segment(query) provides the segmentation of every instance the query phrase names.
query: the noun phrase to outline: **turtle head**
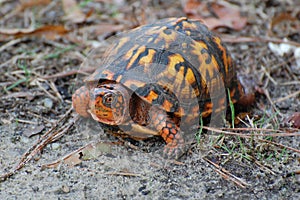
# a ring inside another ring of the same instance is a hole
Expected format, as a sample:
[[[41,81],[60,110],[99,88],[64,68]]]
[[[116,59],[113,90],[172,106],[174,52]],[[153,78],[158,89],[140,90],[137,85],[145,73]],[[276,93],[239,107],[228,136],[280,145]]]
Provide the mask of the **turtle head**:
[[[127,119],[129,115],[128,110],[129,105],[128,104],[130,96],[128,91],[123,85],[116,83],[107,83],[101,84],[96,88],[92,89],[91,94],[90,105],[90,109],[89,111],[92,117],[97,121],[110,125],[118,125],[123,124]]]

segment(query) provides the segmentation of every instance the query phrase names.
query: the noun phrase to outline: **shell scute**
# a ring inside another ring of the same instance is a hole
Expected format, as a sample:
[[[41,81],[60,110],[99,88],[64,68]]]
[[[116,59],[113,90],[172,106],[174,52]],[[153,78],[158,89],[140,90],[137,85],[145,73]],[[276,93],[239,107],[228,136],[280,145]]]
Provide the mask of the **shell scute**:
[[[208,103],[213,99],[217,99],[224,98],[224,88],[228,88],[233,91],[238,85],[235,69],[227,50],[222,43],[220,38],[212,34],[202,22],[185,18],[170,18],[158,22],[154,24],[147,25],[136,28],[124,34],[109,51],[107,61],[99,65],[96,71],[86,81],[90,83],[97,83],[102,80],[111,80],[122,84],[137,94],[141,98],[149,103],[159,105],[168,112],[176,110],[182,114],[180,115],[185,115],[193,110],[195,106],[199,106],[199,112],[212,113],[212,106]],[[183,109],[175,105],[175,101],[181,102]],[[241,95],[236,93],[232,97],[237,98]]]

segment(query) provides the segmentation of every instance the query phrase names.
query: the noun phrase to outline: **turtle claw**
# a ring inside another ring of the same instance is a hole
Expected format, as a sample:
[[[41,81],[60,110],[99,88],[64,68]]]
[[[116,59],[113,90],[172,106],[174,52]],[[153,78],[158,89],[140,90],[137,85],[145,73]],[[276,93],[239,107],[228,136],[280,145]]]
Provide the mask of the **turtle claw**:
[[[179,144],[175,145],[171,143],[167,144],[164,148],[163,152],[163,156],[165,159],[172,160],[177,160],[182,156],[183,156],[184,153],[186,153],[186,146],[182,144]]]

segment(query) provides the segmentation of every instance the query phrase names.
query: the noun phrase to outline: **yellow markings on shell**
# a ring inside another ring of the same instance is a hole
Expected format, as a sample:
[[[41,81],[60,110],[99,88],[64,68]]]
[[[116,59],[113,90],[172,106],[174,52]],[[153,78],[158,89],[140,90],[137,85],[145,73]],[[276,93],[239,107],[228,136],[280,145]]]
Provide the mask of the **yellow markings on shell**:
[[[184,62],[184,58],[179,54],[175,54],[171,55],[168,57],[169,61],[169,66],[173,69],[175,70],[175,68],[174,68],[176,64],[183,62]]]
[[[221,40],[219,37],[214,37],[213,39],[214,41],[217,45],[220,50],[222,50],[222,62],[224,63],[225,71],[226,75],[228,73],[230,65],[229,67],[230,64],[231,66],[231,62],[230,57],[229,58],[226,54],[226,49],[224,47],[223,45],[222,47]]]
[[[212,75],[213,70],[211,68],[213,67],[211,66],[217,63],[213,57],[209,58],[209,57],[213,55],[208,55],[208,53],[202,53],[201,50],[204,49],[208,49],[207,44],[198,42],[191,45],[192,49],[193,48],[192,52],[193,54],[198,56],[199,63],[201,64],[198,68],[201,74],[203,79],[206,79],[206,75],[208,71],[209,73],[209,77],[213,77],[213,73]],[[213,61],[210,63],[208,64],[207,65],[205,61],[208,59],[210,59]],[[206,81],[208,81],[207,79]]]
[[[160,28],[158,27],[152,27],[154,28],[150,28],[150,29],[145,31],[145,35],[147,35],[151,36],[157,34],[160,30],[156,28]]]
[[[163,102],[163,107],[168,111],[170,111],[173,106],[173,105],[170,101],[166,100]]]
[[[215,58],[213,56],[211,64],[205,64],[204,62],[203,72],[201,68],[201,74],[204,73],[205,73],[204,69],[207,72],[201,77],[205,77],[207,78],[205,79],[210,79],[208,80],[206,80],[207,90],[212,98],[219,95],[220,93],[220,92],[224,91],[224,87],[223,74],[219,71],[217,63]],[[209,77],[206,77],[206,76],[208,71],[209,76],[208,74]]]
[[[223,77],[222,73],[220,72],[218,64],[216,59],[214,55],[206,53],[201,53],[201,51],[204,47],[204,49],[208,49],[207,45],[206,44],[201,42],[198,42],[191,45],[192,49],[193,48],[192,52],[193,54],[198,56],[199,63],[201,64],[198,69],[200,72],[202,81],[201,85],[206,86],[204,85],[208,86],[204,89],[203,87],[203,93],[212,95],[213,96],[217,95],[219,91],[221,91],[224,86]],[[208,65],[205,61],[208,59],[212,60],[211,61]]]
[[[121,38],[118,42],[118,43],[114,48],[112,51],[112,55],[117,53],[121,47],[125,45],[126,43],[130,41],[130,37],[125,37]]]
[[[153,37],[149,37],[147,41],[147,43],[151,43],[153,41]]]
[[[158,94],[151,90],[147,96],[144,98],[150,103],[154,100],[158,98]]]
[[[184,112],[186,111],[181,107],[180,106],[179,110],[174,113],[174,115],[178,117],[182,117],[183,115],[188,114]]]
[[[154,55],[155,55],[156,51],[153,49],[149,49],[148,51],[148,55],[147,55],[143,57],[139,60],[139,64],[143,65],[147,64],[152,63]]]
[[[172,77],[175,77],[175,82],[173,83],[169,83],[172,84],[168,87],[174,88],[174,92],[178,95],[185,99],[187,98],[191,98],[195,95],[199,95],[199,91],[198,88],[192,88],[192,86],[196,81],[193,71],[185,66],[180,66],[178,72],[175,68],[175,67],[178,63],[182,63],[185,61],[183,57],[179,54],[173,54],[168,57],[169,60],[169,64],[167,70],[167,74],[163,75],[169,77],[169,80],[172,80]],[[181,87],[184,86],[183,88]]]
[[[123,76],[121,75],[120,75],[116,78],[116,82],[120,82]]]
[[[106,77],[105,78],[109,80],[113,80],[114,74],[114,73],[109,70],[105,70],[101,73],[106,75]]]
[[[173,19],[174,19],[176,24],[178,24],[179,23],[187,20],[187,17],[182,17],[178,18],[177,19],[175,18],[170,18]],[[172,20],[172,21],[173,21],[174,20]]]
[[[206,48],[204,49],[208,49],[207,45],[203,42],[195,42],[191,44],[192,49],[193,48],[192,52],[193,54],[202,56],[201,49]]]
[[[197,29],[197,27],[195,23],[191,23],[186,21],[182,21],[183,27],[186,28],[193,29]]]
[[[175,80],[177,83],[181,83],[184,78],[184,72],[182,71],[183,65],[178,73],[175,68],[175,66],[179,63],[184,62],[184,58],[179,54],[173,54],[168,57],[169,62],[168,63],[166,74],[163,74],[166,76],[170,78],[171,79],[172,77],[176,77]]]
[[[141,53],[143,53],[145,51],[146,47],[144,46],[139,47],[138,50],[137,48],[138,46],[139,45],[135,45],[133,48],[132,47],[128,53],[131,53],[129,54],[133,56],[130,57],[130,60],[126,67],[127,70],[130,69],[130,68],[137,59]],[[137,52],[136,51],[134,55],[132,55],[132,54],[134,50],[135,50],[137,49]],[[126,56],[125,56],[126,58],[128,57]]]
[[[134,52],[135,48],[136,50],[139,45],[135,44],[132,48],[128,50],[126,54],[124,56],[125,59],[128,60],[133,56],[133,50]]]
[[[171,33],[172,34],[167,34],[163,31],[167,29],[167,27],[163,27],[161,28],[160,29],[158,33],[158,37],[155,39],[154,43],[156,44],[161,41],[163,40],[165,43],[165,48],[168,48],[170,43],[176,40],[177,33],[175,33],[177,32],[170,29]]]
[[[202,113],[202,117],[206,117],[212,113],[213,103],[211,102],[207,102],[204,107],[204,109]]]
[[[195,76],[193,72],[189,67],[186,74],[186,80],[191,84],[195,82],[196,82]]]
[[[131,89],[133,89],[131,86],[133,85],[138,88],[141,87],[145,86],[145,82],[132,79],[133,80],[127,80],[123,82],[122,83],[127,87]]]

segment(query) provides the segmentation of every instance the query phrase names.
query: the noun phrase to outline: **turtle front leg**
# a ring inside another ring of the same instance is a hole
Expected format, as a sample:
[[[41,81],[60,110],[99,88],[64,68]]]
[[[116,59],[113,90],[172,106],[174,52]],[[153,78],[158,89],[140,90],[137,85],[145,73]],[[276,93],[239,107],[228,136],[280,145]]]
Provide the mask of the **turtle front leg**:
[[[183,155],[186,151],[187,146],[183,137],[183,135],[179,127],[176,123],[176,119],[173,118],[168,115],[167,114],[164,110],[158,109],[151,109],[150,118],[151,116],[152,121],[152,125],[159,133],[166,143],[166,145],[163,152],[163,156],[166,158],[171,159],[177,159]]]

